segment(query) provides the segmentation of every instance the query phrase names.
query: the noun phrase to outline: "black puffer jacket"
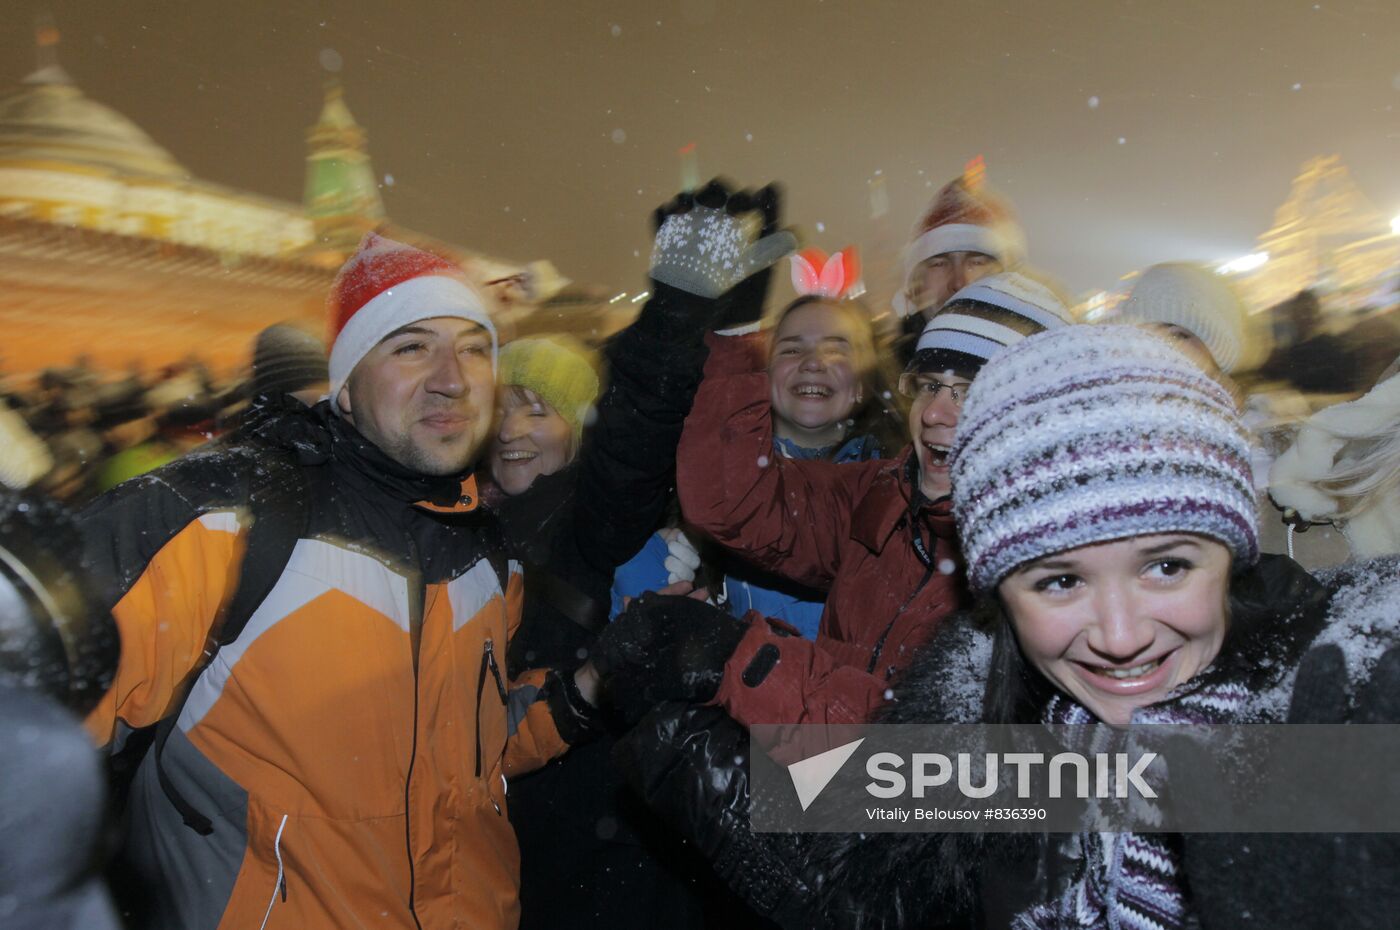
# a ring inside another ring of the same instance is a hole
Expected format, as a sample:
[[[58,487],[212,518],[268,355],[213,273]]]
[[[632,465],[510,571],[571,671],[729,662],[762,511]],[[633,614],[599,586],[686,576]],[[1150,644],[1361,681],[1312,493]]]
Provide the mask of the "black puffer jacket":
[[[733,888],[789,928],[905,928],[1006,927],[1024,909],[1054,900],[1074,873],[1062,836],[912,833],[831,834],[781,838],[747,832],[748,759],[731,750],[743,733],[732,721],[715,722],[707,708],[660,708],[623,743],[652,802],[709,854],[732,849],[720,871]],[[1400,559],[1393,557],[1344,567],[1315,580],[1284,557],[1269,557],[1231,587],[1235,621],[1217,661],[1202,677],[1243,682],[1258,699],[1246,713],[1252,722],[1400,722]],[[1193,834],[1183,837],[1184,882],[1196,925],[1204,928],[1389,927],[1400,910],[1400,839],[1392,835]],[[977,694],[985,694],[992,637],[964,614],[945,628],[909,670],[880,721],[891,723],[976,722],[984,718]],[[1343,642],[1359,661],[1348,667],[1340,651]],[[716,751],[695,759],[696,747],[713,747]]]
[[[565,470],[537,479],[526,492],[494,504],[513,554],[526,565],[522,624],[509,653],[510,669],[552,664],[571,669],[583,663],[597,631],[606,623],[611,584],[616,569],[638,552],[662,521],[673,493],[675,449],[708,353],[703,340],[716,312],[716,303],[658,283],[637,321],[607,345],[608,383],[577,459]],[[522,928],[684,926],[698,918],[699,906],[679,868],[663,860],[683,855],[655,821],[624,794],[621,776],[608,764],[612,741],[607,738],[576,748],[546,768],[512,782],[510,812],[522,852]]]

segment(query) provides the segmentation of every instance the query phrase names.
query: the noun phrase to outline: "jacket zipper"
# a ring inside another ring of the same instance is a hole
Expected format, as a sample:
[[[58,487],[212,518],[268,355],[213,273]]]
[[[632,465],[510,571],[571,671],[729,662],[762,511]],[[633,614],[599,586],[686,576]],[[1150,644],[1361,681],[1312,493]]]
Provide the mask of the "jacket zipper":
[[[475,747],[475,775],[479,778],[482,774],[481,714],[486,678],[489,671],[494,681],[498,695],[504,708],[508,703],[508,696],[494,652],[494,644],[492,638],[487,638],[483,645],[482,659],[479,672],[476,706]],[[492,804],[499,815],[503,812],[492,797]]]
[[[924,564],[924,577],[919,580],[912,594],[905,598],[879,637],[871,651],[871,663],[864,674],[874,675],[876,666],[885,648],[885,642],[895,625],[918,596],[918,592],[923,591],[925,585],[934,575],[934,561],[923,544],[923,539],[918,532],[918,525],[913,515],[909,516],[909,528],[918,544],[910,543],[920,562]],[[937,552],[938,542],[934,542],[934,552]]]
[[[284,904],[287,899],[286,879],[282,854],[280,846],[283,834],[289,815],[283,814],[274,840],[274,852],[278,867],[276,880],[271,897],[259,930],[265,930],[272,911],[279,897]]]
[[[413,853],[412,832],[412,805],[411,784],[417,758],[418,726],[420,711],[419,678],[419,647],[421,640],[421,628],[423,617],[427,610],[425,587],[420,590],[420,612],[416,618],[410,617],[410,644],[414,683],[413,700],[412,735],[409,762],[404,784],[405,839],[410,882],[409,887],[408,909],[415,928],[423,930],[416,911],[416,866]],[[412,547],[413,557],[417,560],[416,547]]]

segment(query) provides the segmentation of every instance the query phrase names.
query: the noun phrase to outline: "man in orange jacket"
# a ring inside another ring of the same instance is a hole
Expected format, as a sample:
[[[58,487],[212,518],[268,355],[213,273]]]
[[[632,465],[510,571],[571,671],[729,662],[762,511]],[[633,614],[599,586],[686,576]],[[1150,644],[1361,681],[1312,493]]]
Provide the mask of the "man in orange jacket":
[[[371,233],[337,277],[331,297],[330,398],[309,409],[290,404],[249,424],[247,443],[192,455],[115,489],[92,506],[84,517],[86,566],[104,580],[124,651],[112,687],[86,721],[98,743],[113,743],[179,709],[172,729],[143,760],[131,788],[127,863],[144,887],[143,926],[179,928],[514,928],[518,918],[518,851],[506,811],[506,777],[541,765],[587,734],[595,720],[575,677],[539,669],[509,680],[503,658],[520,618],[522,583],[520,564],[507,558],[495,520],[480,512],[472,467],[492,425],[496,336],[483,299],[451,262]],[[204,666],[199,657],[253,566],[250,497],[278,459],[299,479],[306,523],[273,585],[238,633]]]

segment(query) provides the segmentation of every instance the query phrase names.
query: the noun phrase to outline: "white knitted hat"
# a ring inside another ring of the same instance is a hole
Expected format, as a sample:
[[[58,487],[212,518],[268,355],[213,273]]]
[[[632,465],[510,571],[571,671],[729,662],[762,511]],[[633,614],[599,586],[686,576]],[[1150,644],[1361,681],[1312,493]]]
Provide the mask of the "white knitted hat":
[[[1165,323],[1178,325],[1195,335],[1209,350],[1217,365],[1227,373],[1233,370],[1243,356],[1245,325],[1245,307],[1222,277],[1204,266],[1188,263],[1165,263],[1152,266],[1145,271],[1120,307],[1119,323]]]
[[[1201,534],[1229,546],[1238,565],[1258,559],[1256,512],[1247,437],[1228,392],[1167,343],[1133,326],[1070,326],[1034,334],[993,358],[979,373],[963,409],[949,461],[954,513],[972,586],[977,591],[989,591],[1018,566],[1041,557],[1091,544],[1139,535],[1178,532]]]

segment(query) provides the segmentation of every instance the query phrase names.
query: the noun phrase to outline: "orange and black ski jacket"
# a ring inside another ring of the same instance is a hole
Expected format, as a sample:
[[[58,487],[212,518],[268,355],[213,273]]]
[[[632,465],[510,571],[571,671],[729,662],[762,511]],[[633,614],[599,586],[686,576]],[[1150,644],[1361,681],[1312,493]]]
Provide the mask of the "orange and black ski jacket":
[[[256,445],[196,454],[122,485],[94,503],[84,516],[86,566],[105,584],[124,647],[114,684],[86,723],[99,744],[119,743],[129,729],[154,725],[189,691],[162,754],[161,767],[179,794],[214,823],[207,837],[187,828],[161,787],[149,752],[132,783],[127,858],[152,906],[145,925],[175,928],[509,928],[518,920],[518,851],[506,812],[506,777],[541,765],[565,750],[543,670],[507,679],[504,656],[521,614],[522,580],[519,565],[505,557],[495,520],[477,509],[474,480],[422,478],[396,464],[322,405],[290,424],[308,499],[307,524],[277,582],[241,631],[192,683],[187,683],[219,611],[236,586],[249,517],[244,501],[261,456],[290,453]]]

